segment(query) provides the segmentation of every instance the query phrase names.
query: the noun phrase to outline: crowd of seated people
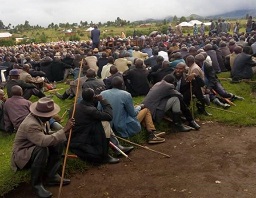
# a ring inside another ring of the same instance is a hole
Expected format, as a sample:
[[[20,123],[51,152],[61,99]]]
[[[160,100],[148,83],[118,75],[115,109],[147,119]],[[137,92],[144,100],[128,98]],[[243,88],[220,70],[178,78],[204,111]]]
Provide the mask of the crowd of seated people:
[[[251,79],[256,72],[255,50],[256,42],[256,32],[252,29],[244,33],[238,33],[230,34],[226,31],[212,29],[209,35],[199,33],[192,35],[176,34],[173,30],[166,34],[159,32],[149,36],[143,35],[132,38],[109,37],[100,41],[98,48],[92,48],[92,42],[56,42],[41,44],[31,44],[8,47],[0,47],[0,70],[4,70],[4,76],[1,76],[2,88],[6,87],[8,97],[7,102],[4,96],[4,91],[0,89],[1,113],[1,129],[19,134],[23,134],[26,127],[23,121],[35,123],[41,127],[48,121],[55,126],[57,144],[66,140],[65,135],[70,128],[74,127],[74,135],[71,140],[71,150],[83,160],[101,163],[119,163],[118,159],[108,154],[110,141],[123,152],[128,153],[134,148],[121,146],[115,135],[128,138],[140,132],[143,126],[147,132],[148,144],[165,143],[165,132],[157,130],[155,124],[165,118],[171,119],[174,125],[169,125],[180,132],[187,132],[193,130],[200,130],[200,126],[194,118],[194,112],[190,111],[191,100],[196,100],[197,113],[209,116],[212,115],[206,111],[206,107],[211,101],[215,104],[226,109],[231,106],[225,101],[243,100],[243,97],[228,92],[224,89],[216,74],[229,71],[233,82],[239,82],[244,79]],[[58,82],[68,82],[71,86],[61,94],[56,91],[56,96],[60,99],[73,99],[76,93],[78,98],[76,108],[75,121],[71,118],[65,128],[57,124],[55,119],[49,119],[59,110],[56,106],[47,113],[35,105],[43,105],[48,104],[54,106],[52,99],[45,97],[44,86],[45,82],[49,83]],[[36,147],[36,152],[31,154],[35,161],[36,156],[43,155],[45,151]],[[49,174],[52,183],[59,184],[59,176]],[[33,105],[28,99],[33,95],[37,96],[40,100]],[[37,181],[34,181],[35,187],[39,194],[46,193],[42,187],[38,188]],[[133,104],[133,97],[141,97],[141,104]],[[15,106],[15,111],[10,111],[10,100]],[[53,140],[55,135],[45,131],[44,135],[48,134]],[[79,83],[78,93],[75,92]],[[225,97],[229,100],[220,100]],[[52,145],[48,141],[47,146]],[[66,80],[72,78],[71,82]],[[185,121],[181,118],[185,117]]]

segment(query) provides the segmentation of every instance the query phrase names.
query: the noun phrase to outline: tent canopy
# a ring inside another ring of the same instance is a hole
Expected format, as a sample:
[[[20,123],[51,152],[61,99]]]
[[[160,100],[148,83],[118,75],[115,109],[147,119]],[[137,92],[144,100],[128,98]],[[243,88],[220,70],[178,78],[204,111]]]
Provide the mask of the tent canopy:
[[[198,20],[192,20],[188,22],[193,25],[195,24],[199,25],[203,23],[202,22]]]
[[[89,27],[89,28],[85,30],[88,32],[94,29],[93,27]]]
[[[186,27],[192,27],[193,25],[187,22],[182,22],[176,26],[177,28],[177,26]]]

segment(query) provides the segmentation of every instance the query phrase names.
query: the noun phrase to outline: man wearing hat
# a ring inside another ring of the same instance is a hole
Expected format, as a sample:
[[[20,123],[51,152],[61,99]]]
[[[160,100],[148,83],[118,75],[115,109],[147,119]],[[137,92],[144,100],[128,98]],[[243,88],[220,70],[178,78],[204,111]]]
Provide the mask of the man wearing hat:
[[[61,157],[63,150],[64,146],[64,142],[67,140],[66,136],[68,135],[69,131],[74,125],[74,118],[69,120],[64,128],[54,133],[49,132],[48,122],[52,116],[56,115],[60,111],[60,107],[51,99],[46,97],[43,97],[36,102],[31,104],[30,109],[31,113],[26,117],[19,127],[15,137],[13,148],[11,163],[12,168],[14,171],[22,169],[31,168],[31,181],[33,189],[36,193],[38,197],[51,197],[53,194],[45,189],[42,183],[42,176],[46,174],[45,184],[51,186],[56,185],[60,185],[61,177],[57,172],[61,164]],[[70,180],[64,178],[63,185],[66,185],[70,183]]]
[[[12,97],[12,95],[11,88],[15,85],[19,85],[23,90],[23,97],[28,100],[32,95],[34,95],[40,98],[45,96],[45,95],[35,87],[37,86],[31,83],[27,83],[19,79],[19,70],[17,69],[11,69],[9,73],[10,78],[7,82],[6,85],[8,98]]]

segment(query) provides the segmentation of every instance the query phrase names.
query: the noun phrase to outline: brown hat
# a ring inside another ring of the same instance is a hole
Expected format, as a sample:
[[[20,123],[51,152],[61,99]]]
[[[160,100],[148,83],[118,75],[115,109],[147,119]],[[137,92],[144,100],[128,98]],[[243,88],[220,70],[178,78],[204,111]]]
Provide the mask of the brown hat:
[[[57,114],[60,110],[60,108],[57,104],[56,105],[52,99],[45,97],[41,98],[38,101],[31,104],[30,109],[31,113],[37,116],[42,117],[52,117],[52,116]]]

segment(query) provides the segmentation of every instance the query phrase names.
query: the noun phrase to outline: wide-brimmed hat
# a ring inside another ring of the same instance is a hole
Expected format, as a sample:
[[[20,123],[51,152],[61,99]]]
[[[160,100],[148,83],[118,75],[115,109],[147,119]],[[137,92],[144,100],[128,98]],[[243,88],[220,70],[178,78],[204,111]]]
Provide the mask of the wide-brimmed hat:
[[[38,101],[31,104],[30,109],[31,113],[37,116],[42,117],[52,117],[52,116],[57,114],[60,110],[60,108],[57,104],[56,105],[52,99],[45,97],[41,98]]]

